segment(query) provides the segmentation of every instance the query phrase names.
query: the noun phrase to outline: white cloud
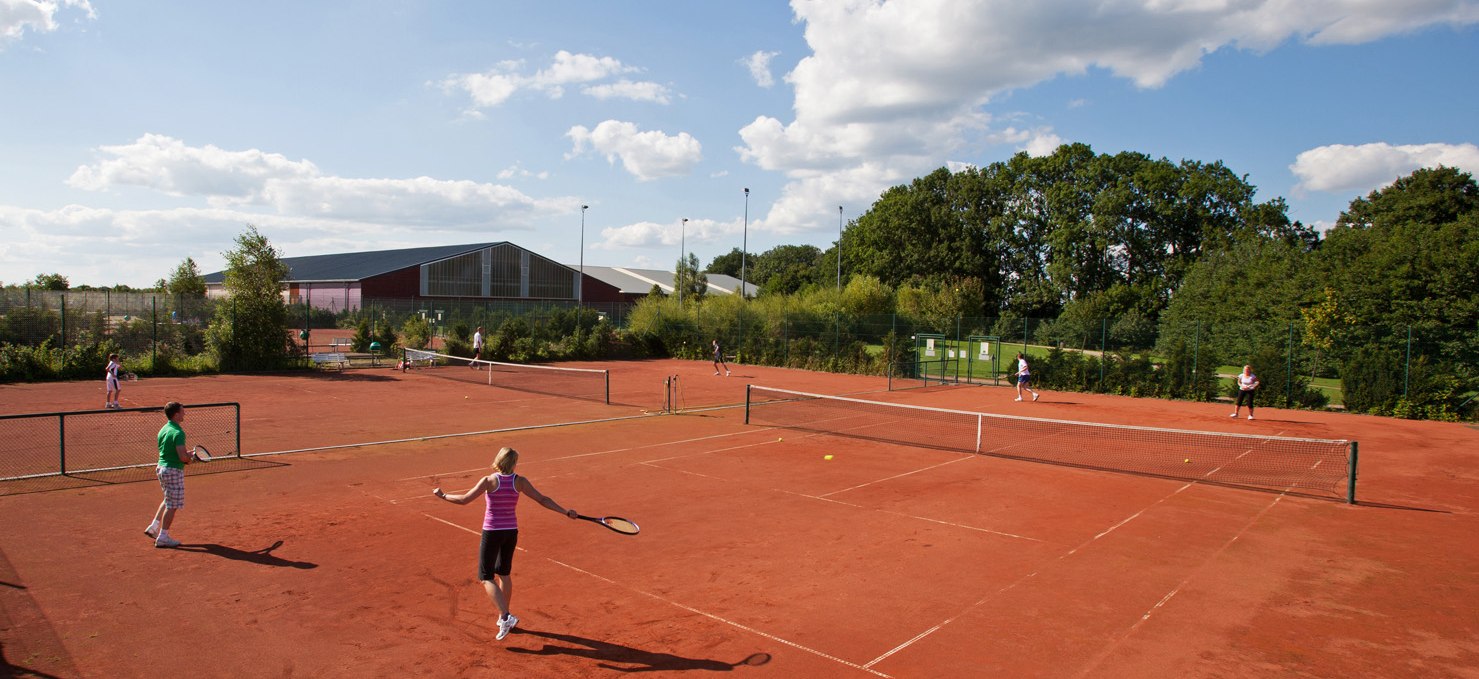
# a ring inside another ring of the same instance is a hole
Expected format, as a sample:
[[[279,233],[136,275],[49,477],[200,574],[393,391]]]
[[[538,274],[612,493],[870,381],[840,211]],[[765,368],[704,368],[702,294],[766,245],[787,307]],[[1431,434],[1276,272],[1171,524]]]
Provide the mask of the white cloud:
[[[80,166],[66,182],[76,188],[98,191],[121,186],[143,187],[175,196],[202,195],[220,199],[250,199],[260,193],[267,179],[308,178],[319,175],[317,168],[309,161],[292,161],[281,155],[257,150],[227,151],[214,146],[191,147],[179,140],[156,134],[146,134],[131,144],[99,147],[99,151],[108,158],[96,164]]]
[[[515,164],[498,172],[497,179],[528,178],[534,178],[542,180],[548,179],[550,175],[548,171],[542,171],[535,173],[523,168],[519,165]]]
[[[485,229],[493,223],[502,228],[522,228],[541,212],[566,212],[573,208],[574,199],[536,199],[506,185],[436,179],[427,177],[366,179],[325,176],[309,160],[292,161],[281,155],[258,150],[230,151],[213,146],[193,147],[167,136],[148,134],[131,144],[99,148],[106,158],[93,165],[81,166],[67,182],[77,188],[99,191],[122,187],[144,188],[174,196],[203,198],[213,207],[267,208],[282,216],[385,225],[439,224],[452,231]]]
[[[1327,145],[1299,153],[1290,169],[1299,180],[1295,190],[1302,191],[1349,192],[1363,193],[1382,187],[1419,168],[1445,166],[1458,168],[1471,173],[1479,173],[1479,147],[1469,143],[1455,145],[1438,143],[1415,145],[1391,145],[1384,142],[1359,145]]]
[[[690,252],[699,244],[730,240],[743,230],[743,220],[718,221],[707,219],[689,219],[686,224],[679,220],[665,224],[645,221],[618,227],[609,227],[601,230],[601,241],[592,246],[597,249],[612,250],[619,248],[639,248],[663,245],[672,247],[674,262],[684,242]]]
[[[20,40],[26,32],[39,33],[51,33],[59,27],[57,16],[60,10],[67,8],[79,9],[85,12],[88,19],[96,19],[96,12],[87,0],[0,0],[0,48],[4,47],[7,43]]]
[[[637,101],[649,101],[665,105],[670,103],[670,93],[667,87],[657,83],[649,82],[636,82],[624,79],[614,83],[589,86],[584,88],[583,93],[601,100],[616,98],[629,99]]]
[[[612,83],[596,84],[603,80],[642,71],[636,67],[626,65],[614,58],[572,53],[561,49],[554,56],[550,65],[528,74],[523,60],[507,60],[499,62],[485,72],[457,74],[446,77],[437,84],[445,93],[464,93],[471,99],[471,109],[464,115],[480,117],[476,110],[500,106],[520,91],[537,91],[552,99],[562,98],[566,86],[587,85],[581,90],[586,94],[600,99],[623,98],[667,104],[671,98],[668,89],[660,84],[622,79]]]
[[[766,88],[772,88],[775,82],[770,70],[770,62],[779,52],[757,51],[741,61],[749,71],[751,76],[759,87]]]
[[[1004,93],[1058,77],[1102,69],[1147,88],[1159,87],[1178,73],[1197,67],[1205,55],[1224,48],[1266,51],[1292,39],[1315,44],[1357,43],[1435,25],[1465,26],[1479,22],[1479,0],[1421,0],[1382,4],[1368,0],[1122,0],[1089,6],[1074,0],[890,0],[792,0],[792,8],[812,51],[785,77],[795,91],[792,122],[763,115],[741,129],[740,158],[763,169],[784,172],[792,181],[765,221],[775,229],[827,230],[833,227],[825,217],[805,218],[830,201],[872,200],[891,183],[936,168],[962,149],[1023,133],[1018,129],[994,130],[984,107]],[[1033,155],[1048,152],[1062,141],[1047,127],[1012,141]],[[853,193],[825,195],[819,173],[841,173],[833,188]]]
[[[574,147],[569,157],[580,155],[588,146],[614,163],[619,158],[627,171],[642,181],[663,177],[688,174],[702,158],[701,143],[684,131],[673,137],[659,131],[640,131],[635,123],[612,120],[600,122],[593,130],[578,125],[573,127],[565,135],[572,139]]]

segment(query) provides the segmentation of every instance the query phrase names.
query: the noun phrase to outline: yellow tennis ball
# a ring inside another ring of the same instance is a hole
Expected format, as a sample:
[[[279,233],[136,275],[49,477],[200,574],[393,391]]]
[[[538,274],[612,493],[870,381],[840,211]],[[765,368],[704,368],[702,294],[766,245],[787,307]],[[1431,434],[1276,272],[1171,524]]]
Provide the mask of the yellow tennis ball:
[[[828,454],[824,456],[824,460],[828,460],[829,461],[833,459],[833,455]]]
[[[1189,463],[1192,461],[1188,458],[1183,460],[1185,463]]]

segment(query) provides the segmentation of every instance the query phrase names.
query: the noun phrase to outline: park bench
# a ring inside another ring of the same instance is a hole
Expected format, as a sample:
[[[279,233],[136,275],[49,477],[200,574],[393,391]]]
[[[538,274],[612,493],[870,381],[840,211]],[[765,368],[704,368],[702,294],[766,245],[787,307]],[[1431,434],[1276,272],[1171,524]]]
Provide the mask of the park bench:
[[[316,366],[326,367],[331,365],[336,366],[341,370],[347,367],[349,363],[349,359],[345,353],[315,353],[310,356],[312,363]]]

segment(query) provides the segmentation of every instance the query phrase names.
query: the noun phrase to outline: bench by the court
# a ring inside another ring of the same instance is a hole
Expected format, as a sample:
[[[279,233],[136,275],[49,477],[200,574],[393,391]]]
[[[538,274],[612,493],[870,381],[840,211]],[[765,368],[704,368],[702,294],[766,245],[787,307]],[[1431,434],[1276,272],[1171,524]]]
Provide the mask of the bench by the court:
[[[348,356],[344,353],[315,353],[310,356],[312,363],[316,366],[326,367],[331,366],[335,366],[342,370],[348,366],[349,362]]]

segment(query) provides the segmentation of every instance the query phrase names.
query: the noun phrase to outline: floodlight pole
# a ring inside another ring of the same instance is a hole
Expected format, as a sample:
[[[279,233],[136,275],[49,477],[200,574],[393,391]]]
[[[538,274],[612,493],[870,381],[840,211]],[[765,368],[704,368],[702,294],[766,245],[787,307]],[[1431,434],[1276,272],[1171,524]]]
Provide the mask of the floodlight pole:
[[[678,300],[681,308],[683,299],[683,289],[684,285],[680,284],[681,274],[682,269],[686,266],[686,224],[689,218],[683,218],[681,222],[680,231],[680,259],[678,265],[675,270],[675,286],[678,291]]]
[[[744,187],[744,232],[742,243],[742,257],[741,288],[742,300],[747,298],[746,266],[747,260],[747,237],[748,215],[748,201],[750,190]]]
[[[581,207],[581,232],[579,262],[580,272],[580,278],[577,283],[577,298],[578,306],[583,307],[583,281],[584,277],[583,260],[583,249],[585,226],[585,213],[589,206],[583,204]]]
[[[841,272],[840,260],[842,249],[843,214],[843,207],[838,205],[839,215],[839,237],[837,243],[837,289],[840,294]]]

